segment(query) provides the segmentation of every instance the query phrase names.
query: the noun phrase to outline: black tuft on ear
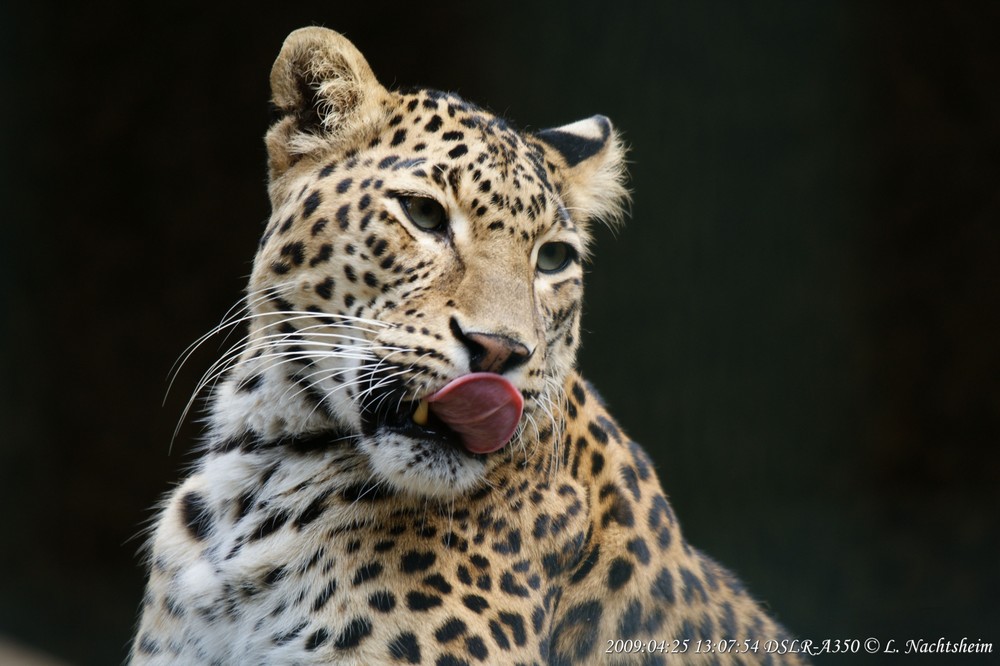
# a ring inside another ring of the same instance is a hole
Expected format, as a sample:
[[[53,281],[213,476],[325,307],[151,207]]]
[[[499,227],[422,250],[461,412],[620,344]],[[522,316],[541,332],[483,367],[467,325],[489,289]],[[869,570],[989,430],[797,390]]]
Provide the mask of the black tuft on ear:
[[[585,121],[590,129],[599,128],[599,135],[595,137],[574,133],[561,128],[556,128],[539,131],[535,136],[557,150],[563,157],[568,166],[573,167],[583,161],[596,155],[606,146],[611,133],[611,124],[609,119],[602,115],[596,115]]]
[[[561,194],[572,216],[586,229],[587,220],[598,219],[614,224],[622,220],[629,196],[624,184],[626,176],[624,158],[625,149],[610,120],[601,114],[560,127],[543,130],[533,135],[538,139],[555,164],[561,180]]]

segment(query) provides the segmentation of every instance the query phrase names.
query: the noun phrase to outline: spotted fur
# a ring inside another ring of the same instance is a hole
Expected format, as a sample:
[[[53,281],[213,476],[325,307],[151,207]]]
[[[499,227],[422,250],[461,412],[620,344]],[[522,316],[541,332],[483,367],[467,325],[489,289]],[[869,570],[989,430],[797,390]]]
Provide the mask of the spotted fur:
[[[695,641],[783,639],[785,635],[727,571],[686,543],[647,454],[624,434],[574,367],[581,309],[582,269],[593,221],[621,217],[624,150],[608,119],[599,116],[535,135],[522,132],[455,95],[428,90],[389,92],[378,83],[364,59],[346,39],[328,30],[308,27],[289,36],[272,70],[271,83],[278,118],[267,134],[272,214],[257,253],[246,301],[247,336],[205,378],[214,387],[206,449],[194,471],[167,499],[151,542],[149,582],[131,657],[136,664],[660,664],[679,659],[707,663],[801,663],[795,655],[717,654],[695,659]],[[496,453],[480,455],[425,433],[406,420],[417,401],[469,371],[502,372],[525,397],[525,411],[513,440]],[[612,639],[688,641],[689,654],[606,652]],[[439,228],[420,224],[407,207],[414,198],[436,202],[448,219]],[[565,261],[543,265],[537,257],[548,249]]]

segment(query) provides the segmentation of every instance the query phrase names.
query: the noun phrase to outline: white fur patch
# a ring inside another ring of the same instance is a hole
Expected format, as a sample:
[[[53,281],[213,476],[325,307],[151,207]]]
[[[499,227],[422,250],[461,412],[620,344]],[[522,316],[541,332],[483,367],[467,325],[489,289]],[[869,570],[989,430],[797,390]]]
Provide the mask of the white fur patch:
[[[477,458],[447,446],[413,439],[392,433],[381,433],[372,438],[364,438],[359,447],[369,456],[372,465],[379,477],[384,478],[395,489],[421,496],[443,499],[448,499],[464,493],[475,487],[483,478],[487,469],[486,458]]]

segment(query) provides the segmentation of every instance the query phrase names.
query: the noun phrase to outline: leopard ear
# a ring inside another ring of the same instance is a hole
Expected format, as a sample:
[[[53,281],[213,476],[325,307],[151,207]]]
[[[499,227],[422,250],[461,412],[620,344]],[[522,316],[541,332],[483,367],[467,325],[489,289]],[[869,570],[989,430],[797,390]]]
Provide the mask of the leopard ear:
[[[378,82],[364,57],[350,41],[334,31],[318,27],[307,27],[292,32],[286,39],[271,71],[272,101],[278,116],[266,135],[271,179],[277,178],[301,157],[370,130],[384,113],[384,102],[390,94]]]
[[[534,135],[543,142],[563,178],[561,194],[574,218],[579,220],[600,219],[613,226],[621,222],[630,199],[626,187],[625,146],[607,117],[598,115],[560,127],[540,131]]]

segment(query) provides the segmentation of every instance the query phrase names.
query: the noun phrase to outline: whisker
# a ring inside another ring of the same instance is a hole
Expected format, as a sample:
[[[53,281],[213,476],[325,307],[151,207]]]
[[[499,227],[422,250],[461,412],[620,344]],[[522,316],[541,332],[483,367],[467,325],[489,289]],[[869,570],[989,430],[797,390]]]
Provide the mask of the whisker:
[[[240,312],[247,312],[262,301],[268,299],[273,291],[269,290],[266,295],[261,295],[265,290],[248,293],[246,298],[235,304],[226,312],[219,324],[211,329],[185,348],[171,367],[168,373],[169,381],[166,395],[169,393],[182,367],[202,344],[224,330],[233,328],[246,320],[246,315],[239,315]],[[290,283],[287,287],[294,287]]]
[[[324,358],[339,358],[353,360],[368,360],[372,349],[393,353],[405,349],[400,347],[374,345],[366,338],[338,333],[314,332],[318,329],[343,329],[375,334],[376,330],[367,326],[391,327],[389,324],[347,315],[334,315],[293,310],[228,316],[230,321],[225,321],[200,339],[181,359],[181,365],[189,359],[195,349],[217,333],[245,322],[257,321],[267,317],[274,317],[276,321],[266,321],[252,333],[245,336],[233,345],[203,373],[182,412],[171,439],[171,447],[198,396],[209,386],[211,395],[218,380],[228,372],[248,363],[264,363],[263,373],[288,362]],[[308,338],[302,340],[301,329],[290,332],[267,333],[268,330],[290,322],[304,320],[331,319],[336,321],[318,323],[306,327]],[[301,351],[257,353],[265,349],[276,348],[286,344],[310,348]],[[180,370],[178,366],[168,388],[168,393]],[[326,340],[342,340],[347,343],[331,343]]]
[[[167,375],[170,377],[164,398],[165,402],[182,367],[203,344],[217,334],[245,323],[265,318],[275,318],[275,321],[264,323],[256,332],[260,332],[295,321],[306,319],[332,320],[306,327],[309,330],[332,327],[340,329],[354,330],[365,333],[377,334],[377,329],[367,327],[391,328],[391,324],[348,315],[290,310],[280,310],[272,312],[248,312],[239,316],[229,314],[237,307],[234,306],[220,324],[201,336],[184,350]],[[271,298],[275,290],[269,289],[266,294],[248,302],[241,310],[246,310],[263,300]],[[229,357],[240,344],[245,344],[252,334],[248,334],[224,354],[223,358]],[[367,343],[365,338],[344,335],[344,339]],[[320,334],[312,333],[311,336],[322,335],[341,335],[330,333]]]

